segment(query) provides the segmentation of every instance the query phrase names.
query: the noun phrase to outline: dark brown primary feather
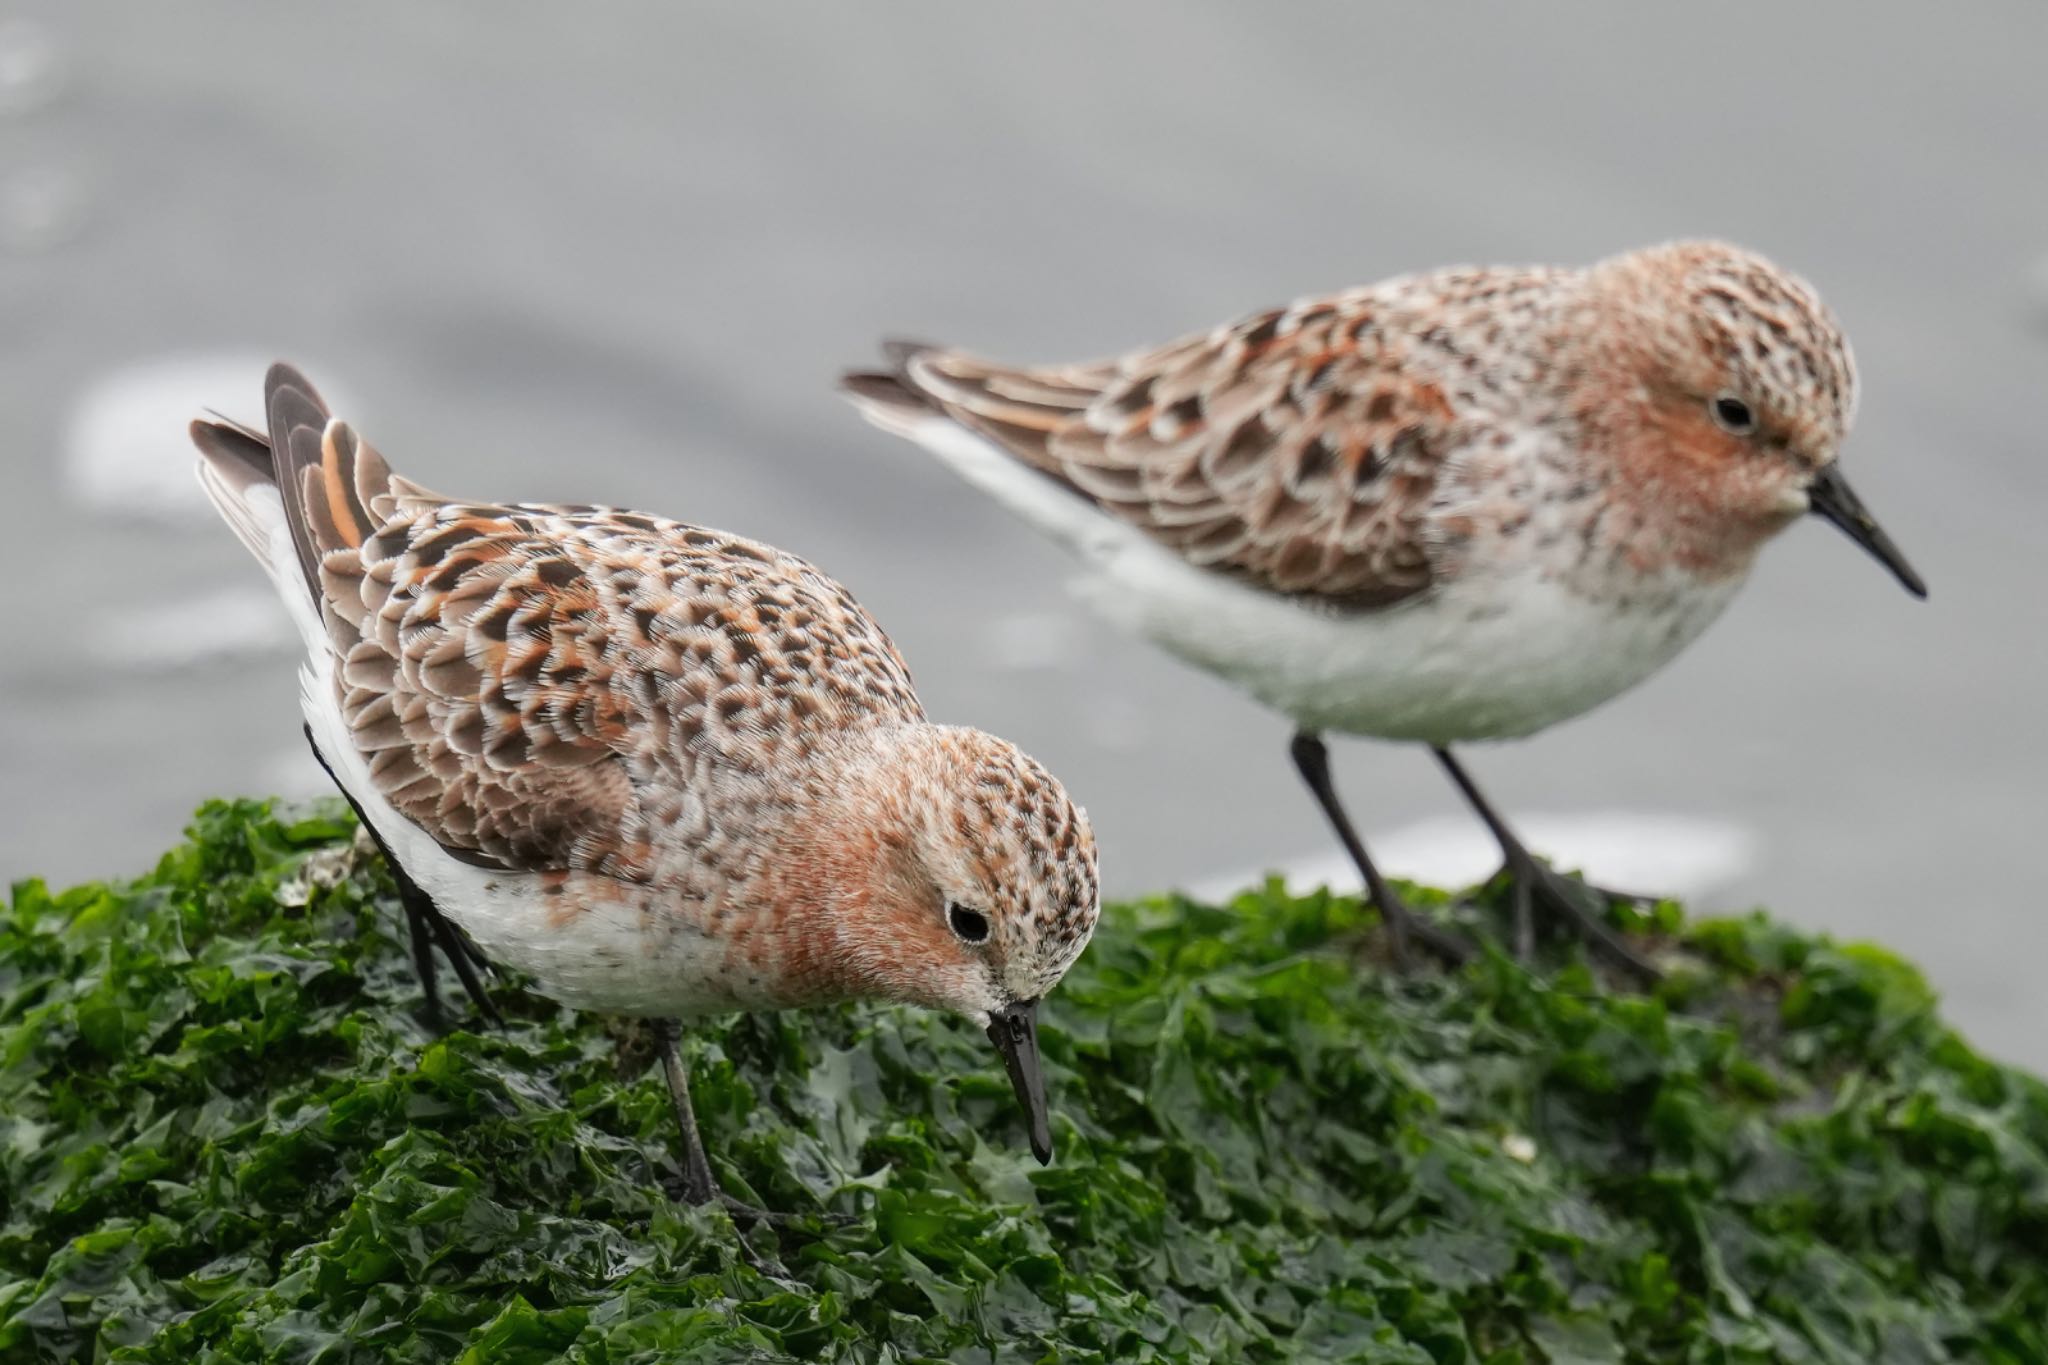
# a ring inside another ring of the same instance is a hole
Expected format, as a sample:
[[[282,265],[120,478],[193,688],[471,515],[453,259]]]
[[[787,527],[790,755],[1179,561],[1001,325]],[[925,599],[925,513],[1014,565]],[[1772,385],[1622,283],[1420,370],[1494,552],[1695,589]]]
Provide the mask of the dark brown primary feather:
[[[705,767],[744,774],[839,727],[922,717],[904,664],[886,637],[843,588],[802,561],[737,537],[612,508],[454,503],[405,480],[324,405],[303,375],[279,365],[267,386],[272,440],[295,546],[316,593],[337,664],[331,675],[337,704],[378,791],[456,856],[521,869],[578,868],[636,880],[652,877],[662,844],[699,813],[683,795]],[[215,467],[217,446],[248,467],[256,433],[208,424],[194,435]]]
[[[268,567],[270,558],[267,527],[247,497],[253,488],[275,486],[276,478],[267,438],[261,433],[216,413],[191,422],[188,433],[203,457],[199,468],[200,480],[226,522],[249,551]]]
[[[1423,522],[1452,438],[1453,410],[1442,389],[1408,372],[1404,331],[1378,326],[1368,299],[1346,296],[1253,315],[1224,328],[1121,359],[1065,367],[1011,368],[955,352],[895,342],[886,348],[896,371],[847,375],[847,389],[870,403],[905,409],[917,404],[947,416],[1200,565],[1276,591],[1356,609],[1386,606],[1424,590],[1432,580]]]
[[[317,595],[320,590],[318,551],[310,537],[305,514],[304,473],[320,459],[320,439],[330,415],[310,383],[291,366],[274,363],[266,377],[265,403],[272,455],[288,524],[309,589]]]
[[[274,483],[276,477],[268,440],[262,433],[214,412],[208,417],[194,420],[190,427],[191,437],[204,456],[240,489],[255,483]]]

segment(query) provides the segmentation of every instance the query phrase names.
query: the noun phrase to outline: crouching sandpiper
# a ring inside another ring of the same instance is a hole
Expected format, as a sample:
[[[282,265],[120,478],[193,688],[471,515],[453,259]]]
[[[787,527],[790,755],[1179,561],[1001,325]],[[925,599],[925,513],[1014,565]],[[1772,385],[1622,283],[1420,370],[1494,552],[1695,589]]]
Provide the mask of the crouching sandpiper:
[[[575,1007],[662,1020],[663,1063],[684,1139],[685,1197],[758,1214],[721,1193],[695,1124],[674,1021],[716,1012],[792,1008],[866,997],[961,1012],[984,1027],[1001,1054],[1039,1160],[1051,1159],[1051,1136],[1036,1035],[1036,1009],[1087,945],[1099,911],[1095,847],[1087,818],[1046,770],[1003,739],[927,721],[899,652],[845,588],[804,561],[759,542],[656,517],[602,507],[471,503],[445,499],[394,473],[293,369],[276,365],[267,379],[267,433],[214,417],[193,423],[201,480],[224,519],[269,572],[302,636],[301,710],[315,751],[388,857],[411,924],[414,955],[432,1006],[437,945],[482,1005],[478,958],[527,973],[542,992]]]

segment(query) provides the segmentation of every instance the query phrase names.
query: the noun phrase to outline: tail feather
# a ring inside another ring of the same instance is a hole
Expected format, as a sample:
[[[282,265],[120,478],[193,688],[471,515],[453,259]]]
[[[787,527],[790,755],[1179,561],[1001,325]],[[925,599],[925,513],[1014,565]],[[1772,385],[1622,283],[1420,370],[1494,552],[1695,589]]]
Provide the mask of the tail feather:
[[[307,592],[281,495],[275,461],[266,435],[231,419],[211,413],[190,423],[190,435],[200,454],[196,470],[203,489],[230,529],[270,576],[311,655],[318,658],[329,646],[317,595]]]
[[[936,348],[920,343],[902,340],[885,340],[880,347],[892,368],[886,371],[851,371],[842,375],[838,386],[850,396],[865,417],[877,426],[899,436],[911,436],[918,423],[935,415],[945,416],[943,408],[910,378],[910,367],[919,355]]]
[[[1073,428],[1116,377],[1116,362],[1045,368],[1019,368],[989,362],[966,353],[903,340],[889,340],[880,346],[891,369],[847,373],[840,384],[868,420],[897,434],[912,437],[934,415],[984,437],[1040,472],[1066,480],[1050,444],[1056,433]]]
[[[189,432],[195,444],[210,462],[218,462],[226,469],[245,471],[247,479],[275,482],[275,471],[267,438],[263,433],[209,409],[206,416],[192,421]]]
[[[292,566],[314,605],[322,599],[321,561],[332,550],[359,546],[390,520],[405,499],[435,496],[393,474],[388,464],[344,422],[333,417],[310,382],[292,366],[273,365],[265,383],[268,434],[213,413],[192,422],[190,434],[200,453],[199,477],[212,502],[244,545],[278,578],[281,591],[292,594]]]
[[[847,372],[839,385],[869,423],[921,446],[1049,536],[1087,558],[1099,560],[1120,552],[1134,533],[1068,477],[1048,445],[1053,432],[1084,409],[1091,392],[1087,382],[1108,373],[1106,365],[1059,370],[1010,370],[958,352],[907,341],[885,341],[881,347],[890,369]]]
[[[251,489],[275,489],[275,471],[267,439],[252,429],[215,413],[192,421],[189,432],[202,457],[196,469],[202,485],[216,509],[246,548],[267,565],[270,558],[269,523],[256,512],[249,499]]]

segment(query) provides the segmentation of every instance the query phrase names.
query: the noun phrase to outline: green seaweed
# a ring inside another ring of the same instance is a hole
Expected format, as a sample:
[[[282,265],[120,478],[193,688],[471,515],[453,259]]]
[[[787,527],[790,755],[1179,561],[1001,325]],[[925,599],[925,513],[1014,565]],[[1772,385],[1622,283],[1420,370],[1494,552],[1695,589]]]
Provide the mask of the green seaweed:
[[[1669,905],[1638,924],[1676,968],[1655,996],[1622,992],[1570,957],[1528,971],[1494,953],[1457,975],[1395,976],[1371,964],[1372,920],[1353,900],[1265,887],[1218,908],[1172,898],[1115,906],[1044,1016],[1058,1158],[1033,1164],[997,1060],[972,1024],[913,1010],[867,1007],[717,1021],[687,1034],[699,1116],[727,1187],[778,1209],[851,1214],[849,1224],[738,1231],[722,1213],[679,1207],[674,1122],[644,1037],[500,984],[506,1031],[428,1031],[386,875],[331,807],[294,814],[247,802],[206,805],[184,843],[141,880],[64,891],[21,883],[0,921],[0,1359],[11,1361],[925,1362],[1837,1362],[2048,1362],[2048,1086],[1977,1056],[1942,1023],[1919,975],[1883,952],[1813,941],[1758,917],[1685,924]]]

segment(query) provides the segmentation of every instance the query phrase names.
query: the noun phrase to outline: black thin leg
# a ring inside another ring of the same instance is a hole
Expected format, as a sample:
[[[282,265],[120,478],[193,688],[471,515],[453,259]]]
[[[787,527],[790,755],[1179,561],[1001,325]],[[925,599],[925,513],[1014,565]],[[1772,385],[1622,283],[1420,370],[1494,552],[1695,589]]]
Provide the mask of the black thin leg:
[[[1539,906],[1570,925],[1582,938],[1649,982],[1661,979],[1662,972],[1635,951],[1589,902],[1638,898],[1613,896],[1558,872],[1529,852],[1446,747],[1433,747],[1432,752],[1501,847],[1512,890],[1516,955],[1527,962],[1534,955],[1534,911]]]
[[[665,1077],[684,1142],[684,1198],[692,1206],[709,1203],[721,1193],[705,1152],[690,1096],[687,1073],[679,1048],[680,1024],[673,1020],[657,1020],[654,1025],[659,1042]]]
[[[709,1162],[691,1100],[687,1072],[679,1047],[681,1029],[678,1020],[667,1019],[652,1021],[659,1043],[664,1074],[684,1143],[684,1200],[694,1207],[717,1201],[738,1221],[780,1224],[802,1221],[803,1215],[778,1213],[758,1208],[725,1193],[719,1186]]]
[[[405,897],[408,887],[430,917],[433,930],[467,994],[491,1024],[501,1029],[505,1027],[505,1020],[491,999],[481,979],[477,964],[483,960],[480,954],[455,925],[439,912],[430,899],[393,863],[394,876],[401,882],[401,898]]]
[[[1327,747],[1319,735],[1304,731],[1294,735],[1289,749],[1294,762],[1363,877],[1369,895],[1390,930],[1396,963],[1407,964],[1407,944],[1412,937],[1452,966],[1460,965],[1471,957],[1472,949],[1462,938],[1414,914],[1392,890],[1372,862],[1341,805],[1330,774]]]
[[[473,1003],[494,1026],[504,1027],[503,1017],[489,997],[478,974],[478,964],[488,965],[477,950],[404,870],[362,808],[337,777],[319,747],[309,726],[301,727],[317,760],[346,800],[388,865],[409,923],[412,956],[421,981],[428,1019],[437,1028],[442,1026],[443,1014],[435,967],[428,939],[438,942]]]
[[[401,889],[400,898],[406,912],[410,934],[411,955],[423,990],[426,1016],[430,1027],[442,1032],[447,1027],[439,991],[436,966],[433,955],[433,936],[431,919],[417,911]]]

